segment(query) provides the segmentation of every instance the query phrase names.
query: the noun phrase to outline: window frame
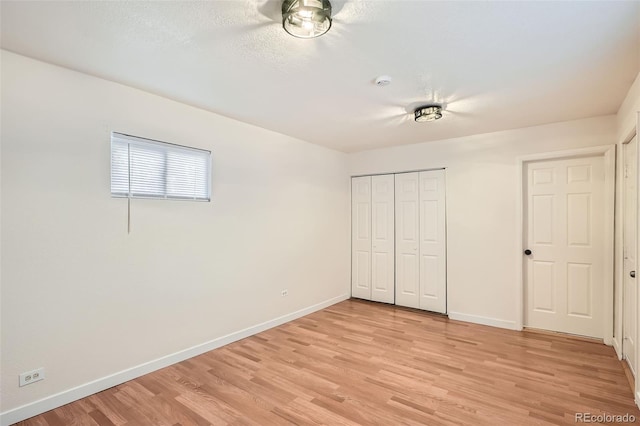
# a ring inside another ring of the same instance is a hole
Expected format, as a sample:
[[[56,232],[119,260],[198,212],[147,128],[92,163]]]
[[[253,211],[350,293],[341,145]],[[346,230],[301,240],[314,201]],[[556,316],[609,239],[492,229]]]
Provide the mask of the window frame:
[[[112,131],[110,134],[110,193],[112,198],[143,199],[206,202],[211,202],[212,182],[212,152],[209,150],[182,145],[148,138],[127,134],[122,132]],[[200,154],[206,154],[206,184],[207,194],[206,198],[200,197],[195,197],[167,195],[169,181],[167,171],[168,167],[167,160],[167,155],[170,151],[177,152],[194,152]],[[163,152],[163,166],[162,177],[164,189],[162,195],[132,193],[131,188],[131,145],[132,143],[138,146],[150,145],[159,147],[159,151]],[[119,139],[127,141],[127,174],[128,192],[113,192],[114,166],[114,142]]]

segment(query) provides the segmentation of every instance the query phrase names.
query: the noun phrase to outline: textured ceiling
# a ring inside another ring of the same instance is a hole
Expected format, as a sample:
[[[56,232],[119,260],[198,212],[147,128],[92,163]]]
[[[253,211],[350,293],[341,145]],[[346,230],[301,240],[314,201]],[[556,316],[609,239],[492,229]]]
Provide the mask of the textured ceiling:
[[[194,2],[73,2],[1,1],[1,42],[4,49],[122,83],[314,143],[349,152],[378,147],[406,144],[615,113],[640,68],[640,2],[443,2],[394,0],[334,1],[334,22],[331,31],[318,39],[302,40],[287,35],[280,25],[280,1],[239,0]],[[430,123],[414,123],[411,114],[415,106],[434,102],[444,104],[444,119]],[[378,88],[372,81],[380,74],[392,75],[392,85]]]

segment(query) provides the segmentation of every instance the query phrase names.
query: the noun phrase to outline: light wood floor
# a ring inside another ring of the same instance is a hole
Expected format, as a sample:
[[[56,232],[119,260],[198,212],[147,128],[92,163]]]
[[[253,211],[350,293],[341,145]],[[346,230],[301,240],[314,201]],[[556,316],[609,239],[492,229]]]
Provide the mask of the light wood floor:
[[[374,425],[495,425],[574,424],[575,412],[640,415],[621,364],[615,357],[613,349],[598,343],[546,334],[510,331],[449,320],[442,316],[375,303],[349,300],[292,322],[158,371],[25,421],[23,425],[200,425],[216,424],[253,425],[287,424]]]

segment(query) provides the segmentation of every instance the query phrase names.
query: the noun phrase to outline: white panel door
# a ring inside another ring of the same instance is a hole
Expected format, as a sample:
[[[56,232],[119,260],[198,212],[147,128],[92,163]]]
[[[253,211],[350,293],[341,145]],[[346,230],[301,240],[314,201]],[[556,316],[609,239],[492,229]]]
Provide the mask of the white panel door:
[[[531,250],[531,254],[525,256],[525,273],[526,299],[525,326],[599,338],[603,338],[604,326],[603,305],[602,300],[604,293],[604,160],[601,156],[534,162],[526,164],[527,181],[526,190],[526,223],[525,248]]]
[[[394,255],[394,208],[394,174],[371,176],[371,182],[372,192],[371,196],[372,202],[372,267],[371,290],[371,300],[380,302],[393,303],[395,294],[394,287],[395,276],[394,269],[395,260]]]
[[[442,313],[446,313],[446,235],[445,212],[445,170],[440,170],[419,172],[419,217],[420,239],[419,243],[420,295],[419,305],[420,309]]]
[[[372,239],[371,234],[371,176],[352,178],[352,296],[358,298],[371,299],[371,273],[372,269],[371,258]]]
[[[637,195],[637,168],[636,161],[637,139],[635,138],[630,142],[624,145],[624,205],[623,214],[624,218],[623,225],[623,270],[624,276],[623,301],[623,354],[635,376],[636,369],[635,360],[637,324],[638,320],[636,303],[637,291],[637,282],[635,277],[636,263]]]
[[[396,209],[395,213],[396,221],[396,274],[395,301],[397,305],[416,308],[420,308],[420,279],[419,256],[419,173],[395,174],[395,187]]]

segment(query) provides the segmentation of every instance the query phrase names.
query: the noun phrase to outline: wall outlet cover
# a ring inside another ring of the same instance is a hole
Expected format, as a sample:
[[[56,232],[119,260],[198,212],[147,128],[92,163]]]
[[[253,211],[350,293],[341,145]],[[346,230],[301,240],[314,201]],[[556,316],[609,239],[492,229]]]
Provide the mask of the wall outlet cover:
[[[37,369],[22,373],[19,376],[19,385],[20,387],[28,385],[32,383],[43,380],[45,377],[45,372],[44,368]]]

